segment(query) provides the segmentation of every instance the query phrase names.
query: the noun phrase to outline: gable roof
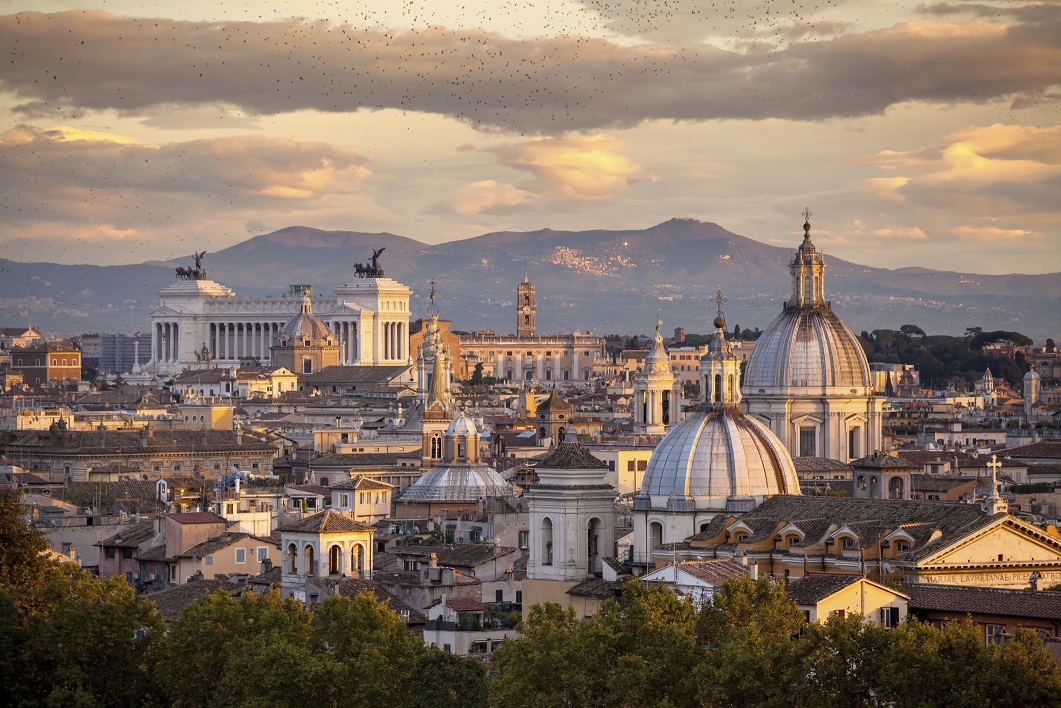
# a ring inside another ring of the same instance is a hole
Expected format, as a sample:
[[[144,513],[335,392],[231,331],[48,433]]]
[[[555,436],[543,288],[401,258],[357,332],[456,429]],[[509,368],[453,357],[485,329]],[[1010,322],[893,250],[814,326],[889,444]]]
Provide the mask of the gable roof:
[[[856,574],[838,573],[808,573],[801,577],[787,582],[784,587],[787,595],[799,605],[815,605],[822,600],[861,580],[862,576]]]
[[[167,621],[172,621],[178,618],[185,607],[206,596],[222,588],[233,594],[239,594],[244,589],[221,580],[194,580],[182,585],[172,586],[147,596],[156,606]]]
[[[679,564],[677,569],[714,586],[720,585],[732,578],[749,575],[749,568],[738,562],[731,559],[710,559],[706,560],[683,561]]]
[[[330,489],[349,490],[377,490],[388,491],[394,489],[394,485],[363,476],[359,476],[352,479],[348,480],[332,485]]]
[[[154,521],[143,521],[126,528],[112,536],[100,542],[98,545],[102,546],[128,548],[131,547],[137,547],[155,537],[156,533]]]
[[[202,558],[212,554],[237,542],[248,538],[277,547],[277,543],[271,539],[261,538],[248,533],[232,533],[226,532],[207,540],[176,555],[177,558]]]

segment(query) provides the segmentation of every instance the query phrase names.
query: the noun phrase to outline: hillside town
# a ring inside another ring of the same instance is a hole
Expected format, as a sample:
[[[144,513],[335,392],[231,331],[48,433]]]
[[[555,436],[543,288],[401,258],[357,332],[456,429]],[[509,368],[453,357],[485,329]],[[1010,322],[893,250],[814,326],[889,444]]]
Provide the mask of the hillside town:
[[[1000,372],[1018,366],[1026,372],[1016,383],[995,376],[989,366],[971,386],[949,379],[930,386],[914,364],[869,362],[866,347],[831,308],[824,282],[825,263],[807,224],[790,263],[791,296],[755,339],[736,337],[727,326],[724,293],[716,293],[709,337],[699,344],[680,327],[668,338],[660,318],[649,346],[615,350],[593,332],[539,334],[537,292],[529,273],[515,287],[515,334],[454,332],[432,281],[427,311],[413,319],[409,287],[384,276],[379,252],[330,295],[299,284],[280,298],[243,298],[207,277],[201,260],[159,291],[159,304],[145,314],[150,335],[90,335],[60,340],[27,325],[0,329],[0,484],[20,497],[28,521],[45,535],[53,553],[103,579],[121,578],[171,618],[201,597],[219,590],[234,596],[273,589],[311,608],[332,597],[370,593],[387,604],[428,648],[485,658],[518,632],[533,606],[548,602],[591,618],[631,580],[661,585],[703,606],[727,580],[770,577],[780,582],[810,623],[852,613],[889,628],[913,616],[937,626],[971,617],[984,646],[1011,641],[1020,628],[1038,631],[1048,652],[1061,662],[1061,534],[1057,527],[1061,478],[1061,354],[1051,342],[1036,346],[1000,339],[982,345]]]

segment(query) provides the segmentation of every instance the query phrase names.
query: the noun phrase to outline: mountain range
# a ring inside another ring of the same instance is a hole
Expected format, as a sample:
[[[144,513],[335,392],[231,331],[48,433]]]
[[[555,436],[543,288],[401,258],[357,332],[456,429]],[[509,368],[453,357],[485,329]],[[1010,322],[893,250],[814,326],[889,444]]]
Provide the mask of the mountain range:
[[[435,280],[440,313],[459,330],[488,329],[507,334],[515,329],[514,290],[526,273],[537,287],[539,332],[591,330],[597,333],[647,334],[652,331],[658,313],[665,321],[665,334],[680,326],[691,332],[708,333],[715,311],[714,294],[720,288],[726,297],[725,312],[730,325],[764,328],[777,314],[790,289],[788,263],[803,234],[793,234],[791,248],[771,246],[730,232],[716,224],[687,219],[673,219],[649,228],[633,230],[499,232],[432,246],[395,234],[331,231],[295,226],[253,238],[217,252],[208,252],[203,262],[209,277],[244,295],[281,295],[292,284],[312,284],[319,295],[354,278],[354,264],[369,262],[373,248],[386,248],[378,260],[388,276],[413,288],[413,319],[424,314],[430,279]],[[856,264],[827,255],[826,292],[835,310],[855,332],[915,324],[931,334],[962,334],[968,326],[1019,331],[1040,342],[1061,330],[1061,273],[988,275],[941,271],[918,267],[888,269]],[[0,260],[0,327],[34,324],[47,334],[148,331],[148,311],[158,304],[158,291],[174,279],[176,266],[192,266],[192,255],[177,261],[114,266],[65,265]]]

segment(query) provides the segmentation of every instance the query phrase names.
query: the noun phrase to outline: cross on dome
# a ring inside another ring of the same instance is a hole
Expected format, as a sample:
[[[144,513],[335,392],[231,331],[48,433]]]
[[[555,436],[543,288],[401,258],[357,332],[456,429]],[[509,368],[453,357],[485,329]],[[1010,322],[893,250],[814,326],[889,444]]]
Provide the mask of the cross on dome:
[[[717,307],[717,315],[714,321],[714,326],[718,329],[723,329],[726,325],[725,317],[722,311],[722,305],[728,301],[728,298],[724,297],[720,289],[718,289],[715,296],[711,301],[716,303]]]

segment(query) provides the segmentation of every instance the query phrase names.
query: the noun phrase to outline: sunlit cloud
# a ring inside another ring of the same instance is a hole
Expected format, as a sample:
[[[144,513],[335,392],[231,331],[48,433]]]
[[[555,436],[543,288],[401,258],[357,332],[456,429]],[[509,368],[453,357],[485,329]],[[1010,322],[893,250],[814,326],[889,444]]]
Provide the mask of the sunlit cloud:
[[[501,184],[493,180],[483,180],[462,187],[445,203],[437,207],[436,211],[440,210],[467,216],[491,213],[503,213],[533,204],[539,200],[538,195],[509,184]]]
[[[1023,229],[1007,229],[992,227],[961,226],[950,229],[950,232],[962,239],[976,241],[1039,241],[1043,240],[1043,234]]]
[[[642,176],[642,170],[629,159],[616,151],[624,146],[621,141],[602,135],[563,139],[541,139],[495,149],[504,164],[531,172],[547,186],[567,199],[585,201],[612,199],[628,191],[631,182]]]
[[[874,236],[881,238],[892,239],[896,239],[915,240],[922,241],[927,239],[927,235],[921,228],[917,227],[891,226],[874,230]]]

